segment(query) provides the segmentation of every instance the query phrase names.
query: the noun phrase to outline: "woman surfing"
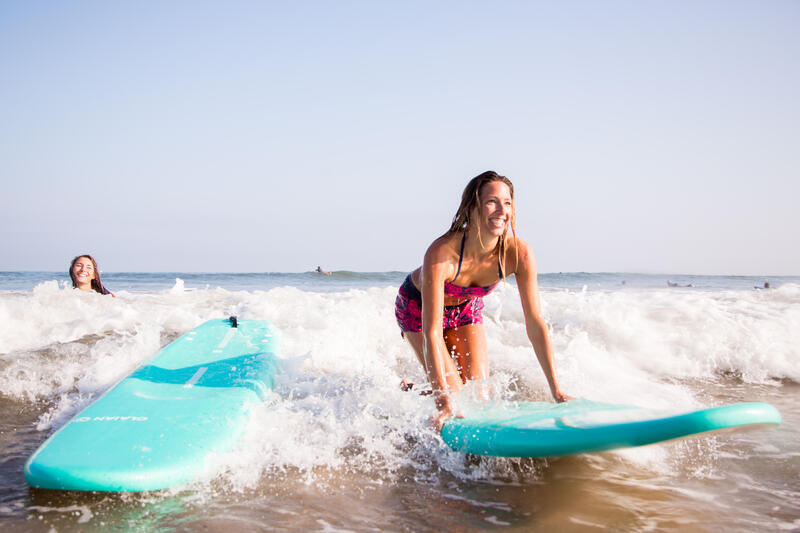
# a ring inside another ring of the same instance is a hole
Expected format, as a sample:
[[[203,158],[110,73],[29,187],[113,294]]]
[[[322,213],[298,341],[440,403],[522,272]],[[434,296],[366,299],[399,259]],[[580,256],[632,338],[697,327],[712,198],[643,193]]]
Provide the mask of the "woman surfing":
[[[553,397],[558,403],[572,399],[561,391],[556,377],[551,344],[541,310],[535,259],[528,244],[516,236],[513,185],[509,179],[492,171],[487,171],[472,179],[463,191],[460,205],[447,232],[432,243],[426,251],[422,266],[409,274],[400,288],[396,300],[395,314],[403,335],[409,342],[423,367],[432,386],[438,414],[434,422],[438,431],[453,412],[450,395],[460,390],[467,380],[485,379],[489,373],[487,344],[483,324],[483,298],[511,274],[516,276],[528,337],[547,380]]]

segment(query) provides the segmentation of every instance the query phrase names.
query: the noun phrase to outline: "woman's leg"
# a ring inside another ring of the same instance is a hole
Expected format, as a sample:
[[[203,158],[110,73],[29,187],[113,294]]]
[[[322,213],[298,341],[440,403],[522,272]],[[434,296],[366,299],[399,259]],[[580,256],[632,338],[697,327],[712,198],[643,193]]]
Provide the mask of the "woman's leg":
[[[479,323],[466,325],[444,330],[445,343],[456,362],[462,381],[488,378],[489,373],[488,350],[483,325]]]

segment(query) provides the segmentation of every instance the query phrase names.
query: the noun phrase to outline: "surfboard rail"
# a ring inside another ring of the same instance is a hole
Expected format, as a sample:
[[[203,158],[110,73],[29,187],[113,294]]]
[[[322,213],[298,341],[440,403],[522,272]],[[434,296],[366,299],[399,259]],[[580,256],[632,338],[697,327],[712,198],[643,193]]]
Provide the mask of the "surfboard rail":
[[[489,404],[467,413],[464,418],[452,418],[444,424],[441,434],[443,441],[454,450],[479,455],[513,457],[549,457],[598,452],[621,448],[642,446],[708,432],[765,425],[777,425],[781,423],[781,415],[772,405],[761,402],[740,403],[680,413],[673,413],[631,406],[598,403],[583,399],[559,404],[540,402],[510,402]]]

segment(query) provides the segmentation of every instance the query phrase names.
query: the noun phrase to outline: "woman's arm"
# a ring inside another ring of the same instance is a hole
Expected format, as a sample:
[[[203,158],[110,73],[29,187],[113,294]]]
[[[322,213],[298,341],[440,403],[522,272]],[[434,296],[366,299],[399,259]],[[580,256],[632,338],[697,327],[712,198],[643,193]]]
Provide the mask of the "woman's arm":
[[[438,240],[426,251],[421,274],[422,315],[423,352],[426,371],[433,390],[439,414],[438,426],[452,413],[448,391],[457,392],[461,387],[461,381],[453,361],[450,357],[444,340],[443,331],[444,283],[453,268],[446,245]]]
[[[537,274],[535,259],[529,245],[520,239],[515,239],[517,247],[517,262],[515,273],[524,314],[527,334],[542,369],[548,382],[552,396],[558,403],[572,399],[561,392],[556,376],[551,344],[546,324],[541,314],[541,305],[538,287]]]

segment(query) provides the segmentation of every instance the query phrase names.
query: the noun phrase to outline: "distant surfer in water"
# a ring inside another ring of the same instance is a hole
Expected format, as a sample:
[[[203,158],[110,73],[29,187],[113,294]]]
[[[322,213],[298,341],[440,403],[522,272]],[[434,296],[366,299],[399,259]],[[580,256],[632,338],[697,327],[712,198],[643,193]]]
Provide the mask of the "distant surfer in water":
[[[408,275],[397,294],[395,314],[403,335],[408,341],[425,370],[432,387],[438,413],[435,423],[439,430],[447,417],[454,415],[449,393],[459,391],[467,380],[484,379],[489,375],[488,352],[482,317],[483,298],[512,273],[516,276],[524,314],[527,334],[546,378],[553,397],[558,403],[572,399],[561,391],[556,376],[551,344],[541,310],[535,258],[528,244],[516,236],[513,185],[510,180],[492,171],[487,171],[472,179],[463,191],[461,203],[447,232],[432,243],[425,253],[423,265]],[[406,389],[413,385],[404,381],[402,386]]]
[[[319,273],[327,275],[331,275],[333,274],[329,271],[326,271],[321,268],[321,266],[319,266],[316,268],[316,272]]]
[[[73,287],[83,291],[88,291],[93,290],[101,294],[109,294],[115,296],[104,287],[101,281],[100,274],[96,261],[91,255],[86,254],[75,257],[72,261],[70,266],[69,273]]]

